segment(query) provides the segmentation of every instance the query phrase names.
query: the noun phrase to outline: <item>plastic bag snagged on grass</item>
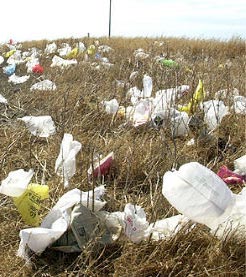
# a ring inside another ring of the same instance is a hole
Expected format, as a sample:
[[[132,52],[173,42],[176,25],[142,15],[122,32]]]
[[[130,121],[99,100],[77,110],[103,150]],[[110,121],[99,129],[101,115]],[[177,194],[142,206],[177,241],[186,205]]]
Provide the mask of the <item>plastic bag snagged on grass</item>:
[[[33,226],[39,225],[40,221],[38,213],[40,206],[41,200],[48,198],[48,194],[49,188],[45,185],[33,184],[29,184],[30,181],[34,173],[32,169],[27,172],[21,169],[15,171],[11,171],[8,175],[8,177],[1,182],[0,193],[13,197],[13,201],[26,224]]]
[[[3,67],[3,71],[7,76],[11,76],[15,71],[16,69],[16,65],[15,64],[11,64],[5,67]]]
[[[242,183],[246,182],[246,175],[243,175],[245,176],[236,173],[227,168],[228,167],[224,165],[220,167],[217,173],[217,174],[225,183],[230,184],[244,184]]]
[[[74,59],[70,60],[66,60],[60,57],[55,55],[52,59],[52,65],[51,63],[50,67],[56,67],[65,68],[71,65],[73,65],[77,64],[77,60]]]
[[[162,193],[175,208],[193,221],[207,225],[216,236],[221,237],[230,232],[234,235],[240,237],[245,236],[246,220],[246,207],[245,194],[241,195],[233,194],[221,178],[209,169],[196,162],[192,162],[187,164],[182,165],[178,171],[170,172],[171,171],[165,173],[163,179],[163,184]]]
[[[0,58],[0,66],[4,61],[4,59],[1,55]]]
[[[81,143],[73,140],[73,136],[70,134],[64,134],[64,135],[60,148],[60,152],[57,159],[55,163],[55,171],[58,175],[62,177],[64,182],[64,187],[68,187],[69,183],[69,179],[71,179],[75,173],[76,171],[76,160],[75,158],[78,152],[80,151],[81,147]]]
[[[33,90],[44,90],[42,91],[56,90],[56,86],[52,81],[48,80],[44,80],[39,82],[31,86],[30,90],[32,91]]]
[[[104,176],[108,174],[112,165],[114,158],[114,153],[112,152],[111,151],[108,155],[101,160],[98,158],[94,161],[93,162],[94,172],[91,165],[89,169],[88,170],[88,174],[91,179],[93,175],[94,179],[95,178],[102,176]]]
[[[8,102],[6,98],[0,94],[0,103],[4,104],[8,104]]]
[[[38,74],[42,74],[44,72],[44,68],[39,64],[37,64],[32,68],[32,72]]]
[[[117,100],[116,99],[112,99],[108,101],[105,100],[101,102],[102,104],[105,108],[106,113],[111,114],[116,114],[119,108],[119,104]]]
[[[94,211],[97,212],[105,205],[105,201],[100,200],[105,191],[104,186],[100,186],[95,188],[94,195],[94,202],[93,200],[93,194],[92,190],[87,192],[80,191],[79,189],[74,189],[69,191],[62,196],[51,210],[43,220],[40,227],[32,228],[25,229],[21,230],[19,235],[21,240],[19,246],[18,250],[17,255],[23,258],[28,259],[27,252],[28,247],[37,254],[41,254],[46,248],[50,246],[62,236],[66,231],[70,225],[71,221],[71,216],[72,210],[75,205],[80,204],[86,207],[88,207],[91,211],[93,203],[94,203]]]
[[[237,173],[241,175],[246,175],[246,155],[244,155],[234,161],[235,174],[236,173]]]
[[[26,126],[31,133],[32,134],[36,136],[43,137],[48,137],[56,133],[56,130],[55,125],[51,117],[52,116],[25,116],[21,118],[18,118],[18,120],[25,122]]]

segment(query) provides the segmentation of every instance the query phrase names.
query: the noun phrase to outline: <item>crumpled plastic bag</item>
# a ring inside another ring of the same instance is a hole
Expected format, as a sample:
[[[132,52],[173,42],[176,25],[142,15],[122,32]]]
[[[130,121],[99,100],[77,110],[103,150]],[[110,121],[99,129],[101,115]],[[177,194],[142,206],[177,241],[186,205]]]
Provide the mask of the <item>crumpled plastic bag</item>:
[[[48,137],[56,133],[56,128],[51,116],[25,116],[21,118],[18,118],[18,120],[25,122],[26,126],[33,135],[41,137]]]
[[[95,54],[96,50],[96,46],[94,45],[90,45],[87,49],[87,54],[91,56]]]
[[[7,58],[8,58],[13,55],[16,51],[16,49],[13,49],[4,54],[4,57]]]
[[[33,90],[41,90],[45,91],[56,90],[56,86],[55,83],[51,82],[53,81],[48,80],[44,80],[39,82],[31,86],[30,90],[32,91]]]
[[[173,60],[171,59],[160,59],[159,62],[164,66],[170,68],[175,68],[179,67],[179,64]]]
[[[117,100],[116,99],[112,99],[108,101],[105,101],[107,100],[102,101],[102,103],[105,108],[106,113],[110,114],[114,114],[112,115],[116,114],[119,108],[119,104]]]
[[[8,104],[8,100],[2,95],[0,93],[0,103],[4,104]]]
[[[80,48],[76,47],[72,49],[66,56],[67,59],[73,59],[77,57],[79,53],[79,49]]]
[[[26,66],[27,68],[27,73],[32,73],[33,68],[38,64],[39,64],[39,59],[37,58],[27,58]]]
[[[91,210],[94,202],[94,209],[95,213],[96,212],[103,208],[106,202],[99,199],[105,194],[105,186],[100,186],[95,188],[94,193],[94,201],[93,200],[93,194],[92,190],[85,192],[78,189],[74,189],[69,191],[62,196],[51,210],[43,220],[40,227],[33,228],[29,228],[21,230],[19,235],[21,240],[19,246],[18,250],[17,255],[27,260],[28,260],[27,250],[30,249],[37,254],[41,254],[46,248],[50,246],[56,241],[65,233],[69,226],[71,218],[72,207],[80,203]]]
[[[44,70],[43,66],[39,65],[41,64],[37,64],[32,68],[32,72],[38,74],[43,74]]]
[[[114,153],[112,152],[110,152],[107,156],[102,159],[101,160],[97,158],[93,163],[94,170],[92,173],[92,165],[88,170],[88,174],[90,178],[91,178],[93,175],[95,179],[96,178],[100,176],[104,176],[108,174],[112,165],[114,158]]]
[[[5,67],[3,67],[3,71],[7,76],[11,76],[13,73],[14,75],[14,73],[16,69],[16,65],[15,64],[11,64]]]
[[[4,62],[4,58],[0,55],[0,65]]]
[[[212,131],[219,126],[224,116],[225,116],[229,113],[228,108],[229,107],[225,106],[223,101],[215,100],[208,100],[210,101],[203,102],[204,117],[204,121],[207,125],[209,131]]]
[[[241,175],[246,175],[246,155],[244,155],[234,161],[234,167],[235,171],[234,172]]]
[[[44,52],[46,54],[51,54],[56,52],[57,50],[57,46],[55,42],[49,44],[47,44],[45,49]]]
[[[14,72],[10,77],[9,76],[8,82],[11,82],[15,84],[21,84],[26,82],[30,77],[29,75],[20,76],[16,76]]]
[[[17,64],[15,65],[21,64],[25,62],[23,58],[22,57],[21,51],[20,50],[16,50],[14,54],[9,57],[7,61],[8,64]]]
[[[38,212],[40,208],[41,200],[48,198],[48,193],[49,189],[47,185],[32,184],[28,184],[31,180],[34,173],[32,169],[27,172],[22,169],[18,169],[20,170],[11,171],[8,175],[6,179],[1,182],[0,191],[2,194],[13,197],[13,201],[26,224],[33,226],[39,225],[39,216]]]
[[[175,137],[184,136],[188,134],[189,130],[188,121],[189,123],[189,117],[187,113],[185,112],[179,112],[178,110],[172,109],[171,114],[170,112],[171,120],[171,128],[173,137]]]
[[[69,65],[74,65],[78,63],[77,60],[74,59],[70,60],[66,60],[60,57],[55,55],[52,59],[52,65],[51,63],[50,67],[56,67],[65,68],[71,66]]]
[[[242,183],[246,182],[246,175],[243,175],[245,176],[236,173],[229,169],[227,166],[224,165],[220,167],[217,173],[218,176],[227,184],[244,184]]]
[[[60,56],[66,56],[70,51],[71,53],[72,48],[71,47],[68,43],[62,43],[62,48],[60,48],[56,51],[58,52]]]
[[[246,97],[244,96],[234,96],[234,104],[233,106],[235,113],[240,114],[246,114]]]
[[[73,136],[70,134],[66,134],[65,132],[60,148],[60,152],[57,159],[55,163],[55,171],[58,175],[62,177],[64,182],[64,187],[68,187],[69,185],[69,180],[72,178],[76,171],[76,160],[75,158],[78,152],[80,151],[81,147],[81,143],[73,140]]]

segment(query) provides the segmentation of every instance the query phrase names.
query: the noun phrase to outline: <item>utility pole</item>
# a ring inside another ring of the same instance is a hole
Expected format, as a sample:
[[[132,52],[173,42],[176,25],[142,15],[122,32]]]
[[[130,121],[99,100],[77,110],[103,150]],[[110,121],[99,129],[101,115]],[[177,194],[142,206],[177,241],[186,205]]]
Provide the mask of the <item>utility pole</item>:
[[[112,0],[110,0],[109,11],[109,31],[108,36],[110,39],[111,35],[111,6]]]

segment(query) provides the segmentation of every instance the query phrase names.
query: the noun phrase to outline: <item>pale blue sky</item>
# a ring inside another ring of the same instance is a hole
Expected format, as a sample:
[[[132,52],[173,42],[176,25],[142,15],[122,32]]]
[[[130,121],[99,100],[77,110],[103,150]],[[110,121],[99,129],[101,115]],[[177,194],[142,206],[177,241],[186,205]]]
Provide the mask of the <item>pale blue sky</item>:
[[[246,0],[146,0],[112,0],[112,21],[111,36],[127,36],[131,37],[140,36],[150,36],[154,37],[163,36],[168,36],[202,38],[206,38],[229,39],[233,36],[239,36],[246,39]],[[86,36],[88,31],[92,37],[108,36],[109,0],[75,0],[71,1],[57,0],[44,0],[40,1],[28,0],[13,0],[9,2],[5,1],[1,2],[0,21],[0,41],[2,42],[12,38],[19,41],[28,40],[65,38],[68,37],[81,37]]]

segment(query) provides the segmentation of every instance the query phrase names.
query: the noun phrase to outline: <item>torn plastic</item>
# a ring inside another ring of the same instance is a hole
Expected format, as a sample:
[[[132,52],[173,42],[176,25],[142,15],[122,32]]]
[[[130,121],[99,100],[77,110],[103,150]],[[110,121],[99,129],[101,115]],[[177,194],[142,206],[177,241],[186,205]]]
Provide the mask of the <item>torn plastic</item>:
[[[61,57],[65,56],[70,52],[71,52],[72,49],[71,46],[70,47],[68,43],[62,43],[61,47],[62,45],[62,47],[57,50],[57,51]]]
[[[0,58],[0,66],[4,61],[4,59],[1,55]]]
[[[220,167],[217,173],[218,176],[227,184],[244,184],[242,183],[246,182],[246,175],[241,175],[236,173],[229,169],[228,168],[228,167],[224,165]]]
[[[56,86],[55,83],[51,82],[53,81],[48,80],[44,80],[39,82],[31,86],[30,90],[32,91],[33,90],[41,90],[45,91],[56,90]]]
[[[52,65],[51,63],[50,67],[56,67],[65,68],[71,66],[69,65],[73,65],[77,64],[77,60],[74,59],[70,60],[66,60],[60,57],[55,55],[52,59]]]
[[[98,47],[98,51],[102,53],[108,53],[114,50],[109,46],[107,45],[102,45]]]
[[[64,187],[68,187],[69,185],[69,180],[72,178],[76,171],[76,159],[75,159],[78,152],[80,151],[81,147],[81,143],[77,141],[73,140],[73,136],[70,134],[66,134],[65,132],[60,148],[60,152],[57,159],[55,163],[55,171],[57,175],[62,177],[64,182]]]
[[[28,58],[26,63],[27,71],[28,73],[32,73],[32,69],[38,64],[39,64],[39,59],[37,58]]]
[[[246,114],[246,97],[244,96],[234,96],[234,103],[233,108],[235,112],[235,113],[240,114]]]
[[[10,77],[9,76],[8,82],[11,82],[15,84],[21,84],[26,82],[30,77],[29,75],[20,76],[16,76],[14,72]]]
[[[49,137],[50,135],[54,135],[56,132],[56,128],[51,116],[25,116],[21,118],[18,118],[18,120],[25,122],[26,126],[31,133],[32,135],[42,137]]]
[[[93,169],[91,165],[89,169],[88,170],[88,175],[91,179],[93,175],[94,177],[95,178],[107,175],[110,171],[110,169],[112,165],[114,158],[114,153],[112,152],[110,152],[107,156],[100,160],[98,157],[94,162],[93,160]],[[94,172],[93,170],[94,168]]]
[[[246,155],[244,155],[234,161],[234,167],[235,171],[234,172],[241,175],[246,175]]]
[[[57,46],[55,42],[52,43],[48,44],[47,44],[45,49],[44,52],[44,53],[49,55],[50,54],[55,53],[57,50]]]

